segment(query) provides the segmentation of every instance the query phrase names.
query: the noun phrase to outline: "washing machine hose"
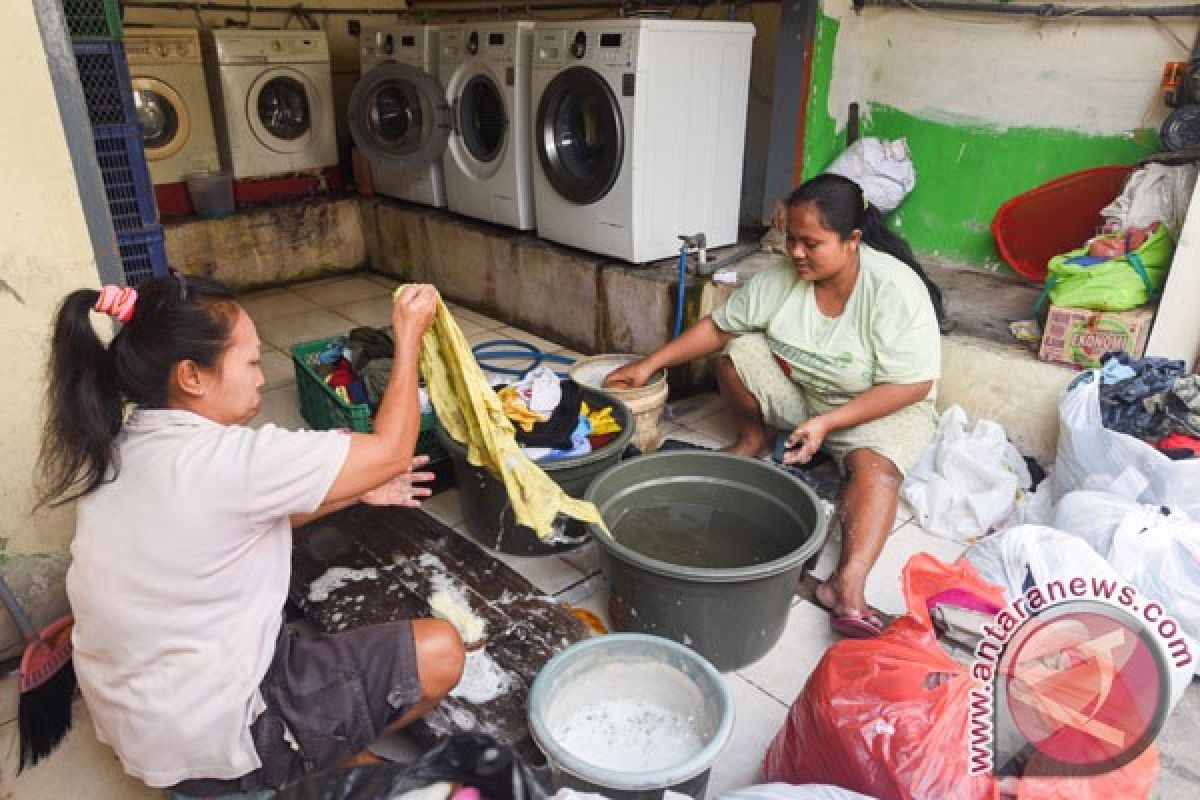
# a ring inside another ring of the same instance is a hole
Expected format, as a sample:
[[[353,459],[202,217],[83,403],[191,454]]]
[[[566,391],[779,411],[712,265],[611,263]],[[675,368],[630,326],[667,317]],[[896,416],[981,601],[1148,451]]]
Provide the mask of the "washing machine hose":
[[[472,352],[483,372],[504,375],[512,375],[519,379],[544,363],[568,365],[575,364],[575,359],[565,356],[545,352],[530,343],[514,339],[498,339],[482,342],[472,347]],[[509,360],[526,358],[530,362],[521,368],[491,364],[491,359],[504,359]],[[564,379],[570,376],[566,373],[556,371],[557,376]]]
[[[682,331],[684,315],[686,284],[687,258],[687,244],[685,243],[680,247],[678,263],[678,287],[675,320],[672,339],[678,338]]]

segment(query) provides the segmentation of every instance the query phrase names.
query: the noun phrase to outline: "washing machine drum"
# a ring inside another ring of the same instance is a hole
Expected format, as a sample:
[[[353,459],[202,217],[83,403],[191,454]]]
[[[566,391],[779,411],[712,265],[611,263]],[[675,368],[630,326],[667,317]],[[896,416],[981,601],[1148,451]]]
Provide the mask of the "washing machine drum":
[[[161,160],[176,154],[186,143],[190,134],[190,115],[186,105],[179,93],[166,83],[156,78],[136,77],[132,81],[136,118],[141,129],[145,154],[149,161]]]
[[[481,163],[488,164],[494,161],[503,150],[509,123],[505,109],[504,100],[495,82],[487,74],[476,74],[465,83],[458,97],[458,127],[465,146],[471,156]]]
[[[318,97],[316,87],[309,78],[295,69],[281,68],[267,71],[256,79],[248,94],[246,111],[251,128],[261,144],[273,151],[281,153],[296,153],[309,146],[314,125],[314,113],[321,113],[313,107]]]
[[[441,156],[452,128],[450,110],[440,85],[427,73],[410,65],[387,63],[376,66],[367,72],[355,87],[350,98],[348,120],[350,132],[356,144],[368,157],[392,162],[402,168],[416,169],[429,165]]]
[[[606,80],[593,70],[585,67],[572,67],[556,75],[545,88],[539,102],[535,127],[539,160],[547,180],[566,200],[582,205],[591,204],[603,198],[617,181],[624,154],[624,124],[617,98]]]

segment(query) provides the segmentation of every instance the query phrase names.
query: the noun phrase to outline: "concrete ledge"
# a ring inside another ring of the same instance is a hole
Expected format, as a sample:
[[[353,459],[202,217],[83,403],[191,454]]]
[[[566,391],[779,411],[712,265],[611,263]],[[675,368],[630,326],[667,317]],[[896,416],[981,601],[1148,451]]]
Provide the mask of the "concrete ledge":
[[[165,225],[165,235],[168,264],[183,273],[213,277],[239,290],[314,277],[366,266],[366,254],[362,223],[357,197],[315,199],[281,206],[241,212],[221,220],[192,220]]]

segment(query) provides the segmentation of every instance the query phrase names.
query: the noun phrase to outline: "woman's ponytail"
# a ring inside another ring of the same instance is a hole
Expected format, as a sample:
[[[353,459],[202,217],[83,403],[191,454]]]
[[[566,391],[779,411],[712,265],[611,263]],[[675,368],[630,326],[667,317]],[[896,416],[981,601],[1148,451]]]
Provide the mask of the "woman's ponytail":
[[[113,459],[113,442],[122,424],[123,402],[111,353],[93,328],[91,313],[101,296],[97,290],[84,289],[71,292],[61,305],[55,319],[47,379],[47,409],[39,461],[41,483],[38,507],[55,507],[93,490],[108,477]]]
[[[907,241],[889,229],[886,225],[880,210],[874,205],[866,204],[861,220],[862,240],[874,249],[888,254],[907,264],[920,278],[927,288],[941,329],[945,332],[947,324],[943,298],[940,288],[927,276]]]

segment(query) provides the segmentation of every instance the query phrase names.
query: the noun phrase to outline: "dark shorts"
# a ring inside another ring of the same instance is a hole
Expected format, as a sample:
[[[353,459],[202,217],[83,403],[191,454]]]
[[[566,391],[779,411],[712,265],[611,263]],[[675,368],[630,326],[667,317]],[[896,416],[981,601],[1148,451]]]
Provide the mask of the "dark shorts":
[[[251,731],[262,767],[239,778],[228,780],[189,780],[172,787],[181,795],[206,796],[280,788],[313,773],[332,768],[367,747],[380,736],[384,728],[422,698],[411,621],[403,620],[332,634],[303,634],[283,625],[271,665],[259,687],[267,708],[252,724]],[[295,746],[284,735],[289,730]]]

